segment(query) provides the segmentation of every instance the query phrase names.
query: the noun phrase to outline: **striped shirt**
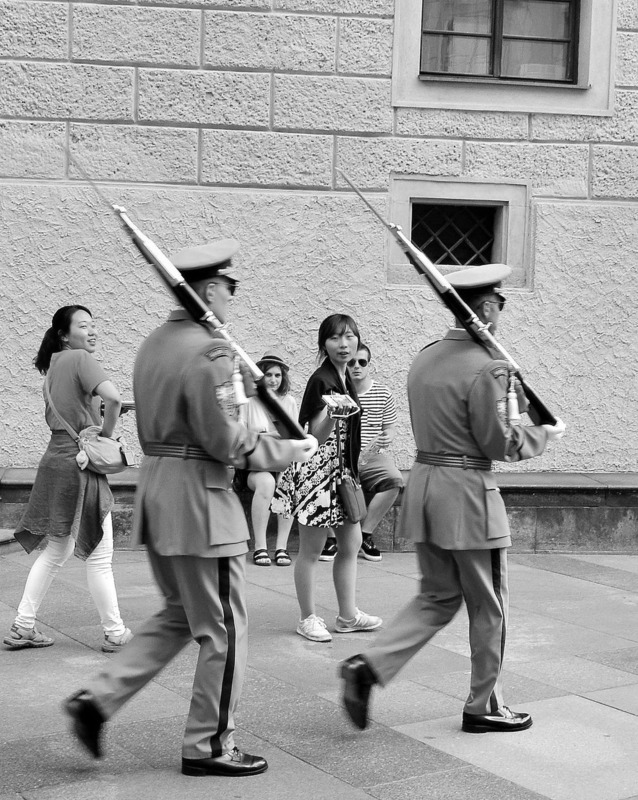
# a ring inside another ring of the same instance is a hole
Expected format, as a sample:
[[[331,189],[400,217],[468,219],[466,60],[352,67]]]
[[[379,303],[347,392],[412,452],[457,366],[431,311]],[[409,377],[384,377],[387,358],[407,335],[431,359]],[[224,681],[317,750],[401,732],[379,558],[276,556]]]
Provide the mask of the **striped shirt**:
[[[380,434],[384,426],[388,426],[397,422],[397,413],[394,399],[389,389],[385,386],[373,382],[366,393],[359,393],[359,398],[362,409],[361,428],[361,448],[365,448],[374,438]]]

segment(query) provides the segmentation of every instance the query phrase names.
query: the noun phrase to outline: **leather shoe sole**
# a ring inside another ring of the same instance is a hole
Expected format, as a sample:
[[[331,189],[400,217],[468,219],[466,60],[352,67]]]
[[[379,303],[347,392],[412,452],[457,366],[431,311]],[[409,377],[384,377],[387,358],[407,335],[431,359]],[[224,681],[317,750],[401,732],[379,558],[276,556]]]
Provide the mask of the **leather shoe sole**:
[[[82,690],[64,701],[63,708],[72,720],[72,730],[79,742],[96,758],[101,758],[101,748],[100,737],[105,718],[89,694]]]
[[[474,715],[463,713],[462,730],[469,733],[506,732],[515,732],[525,730],[531,727],[533,723],[531,715],[527,713],[510,712],[513,717],[507,717],[495,715]]]
[[[265,772],[268,768],[267,761],[261,757],[237,752],[237,756],[230,760],[216,758],[194,759],[182,758],[182,774],[190,776],[209,776],[213,775],[231,777],[235,777],[255,775]]]

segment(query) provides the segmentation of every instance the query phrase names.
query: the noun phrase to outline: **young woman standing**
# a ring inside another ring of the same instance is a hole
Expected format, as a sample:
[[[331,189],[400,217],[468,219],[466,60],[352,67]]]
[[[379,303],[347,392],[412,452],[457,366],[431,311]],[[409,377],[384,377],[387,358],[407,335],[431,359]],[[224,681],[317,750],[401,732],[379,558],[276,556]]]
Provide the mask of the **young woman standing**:
[[[301,617],[297,626],[297,633],[312,641],[326,642],[333,639],[323,619],[316,614],[315,589],[317,565],[328,535],[336,537],[337,551],[333,563],[333,578],[339,610],[334,630],[339,633],[376,630],[382,623],[381,618],[364,613],[357,608],[355,600],[357,557],[362,541],[360,525],[349,521],[336,490],[338,467],[337,434],[340,438],[345,465],[356,477],[360,443],[360,416],[357,412],[338,425],[335,416],[343,411],[339,406],[331,412],[321,397],[325,395],[347,395],[358,404],[358,399],[346,366],[359,348],[360,338],[356,322],[349,315],[333,314],[322,321],[318,335],[320,366],[309,379],[302,401],[299,420],[320,443],[317,453],[306,463],[292,466],[282,474],[272,506],[277,513],[288,513],[297,517],[299,528],[299,553],[295,563],[295,583]]]

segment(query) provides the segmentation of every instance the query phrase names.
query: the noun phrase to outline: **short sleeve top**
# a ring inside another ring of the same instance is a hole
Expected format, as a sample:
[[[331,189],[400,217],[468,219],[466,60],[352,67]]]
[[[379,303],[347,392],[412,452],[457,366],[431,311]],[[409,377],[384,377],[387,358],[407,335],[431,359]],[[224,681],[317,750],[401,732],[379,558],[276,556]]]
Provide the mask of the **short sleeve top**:
[[[240,418],[249,430],[256,432],[264,432],[275,435],[278,435],[277,427],[271,415],[257,396],[249,397],[249,402],[240,408]],[[287,394],[282,396],[277,395],[277,398],[290,417],[296,420],[298,415],[297,404],[293,396]]]
[[[102,366],[87,350],[73,349],[53,354],[47,376],[51,398],[60,416],[77,432],[91,425],[101,425],[100,402],[94,393],[98,385],[110,379]],[[45,398],[45,418],[48,425],[52,430],[65,430],[49,406]]]
[[[307,384],[302,401],[299,416],[299,421],[302,426],[311,421],[325,406],[321,395],[335,393],[344,394],[344,386],[340,375],[327,357],[320,366],[311,376]],[[361,445],[361,425],[360,414],[355,414],[347,419],[347,444],[344,454],[344,459],[347,465],[356,476],[357,466]],[[346,373],[345,392],[360,406],[359,398],[349,373]]]

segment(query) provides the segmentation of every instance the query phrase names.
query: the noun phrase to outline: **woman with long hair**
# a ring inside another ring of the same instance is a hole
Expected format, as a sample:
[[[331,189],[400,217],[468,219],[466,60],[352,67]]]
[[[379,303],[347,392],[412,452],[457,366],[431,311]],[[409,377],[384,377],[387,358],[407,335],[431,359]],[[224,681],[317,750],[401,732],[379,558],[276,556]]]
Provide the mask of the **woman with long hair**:
[[[240,489],[245,484],[253,493],[251,505],[251,518],[255,543],[252,562],[258,566],[270,566],[272,562],[268,552],[266,536],[267,526],[270,516],[270,507],[274,494],[278,477],[276,473],[260,471],[236,470],[236,479]],[[277,354],[268,351],[256,364],[264,374],[266,385],[274,392],[291,418],[296,419],[298,415],[297,402],[290,393],[289,365]],[[240,418],[251,431],[279,436],[276,422],[257,396],[249,398],[248,403],[240,407]],[[277,535],[273,562],[278,566],[290,566],[291,559],[287,549],[289,535],[293,519],[279,514],[277,518]]]
[[[295,515],[299,526],[299,552],[295,564],[295,584],[301,615],[296,632],[311,641],[330,642],[332,638],[323,619],[316,614],[315,590],[317,566],[328,535],[336,538],[337,548],[333,563],[333,578],[338,604],[335,632],[340,633],[377,630],[382,624],[381,618],[361,612],[355,603],[357,557],[362,541],[360,524],[347,519],[343,504],[336,489],[339,462],[337,440],[338,435],[345,465],[356,478],[360,447],[360,413],[356,413],[336,425],[342,407],[337,406],[335,417],[322,399],[324,395],[348,395],[358,405],[357,395],[346,365],[355,355],[360,343],[358,327],[351,316],[335,313],[322,321],[318,335],[318,357],[321,363],[307,383],[298,419],[320,443],[317,453],[306,463],[292,466],[282,474],[273,503],[273,511]]]
[[[52,646],[54,640],[40,632],[35,625],[39,608],[56,574],[72,554],[86,562],[88,586],[98,611],[104,633],[101,649],[105,652],[114,652],[122,648],[133,636],[121,619],[112,569],[113,533],[111,514],[113,497],[105,476],[79,467],[77,461],[78,445],[64,427],[51,407],[51,402],[60,416],[77,432],[94,425],[101,426],[101,436],[112,437],[121,409],[120,393],[94,356],[98,334],[90,310],[80,304],[60,307],[55,313],[34,360],[35,367],[45,377],[45,419],[51,431],[51,439],[39,466],[27,508],[14,535],[28,553],[39,547],[45,547],[30,570],[14,623],[2,642],[11,650]],[[104,418],[100,417],[100,399],[104,405]]]

